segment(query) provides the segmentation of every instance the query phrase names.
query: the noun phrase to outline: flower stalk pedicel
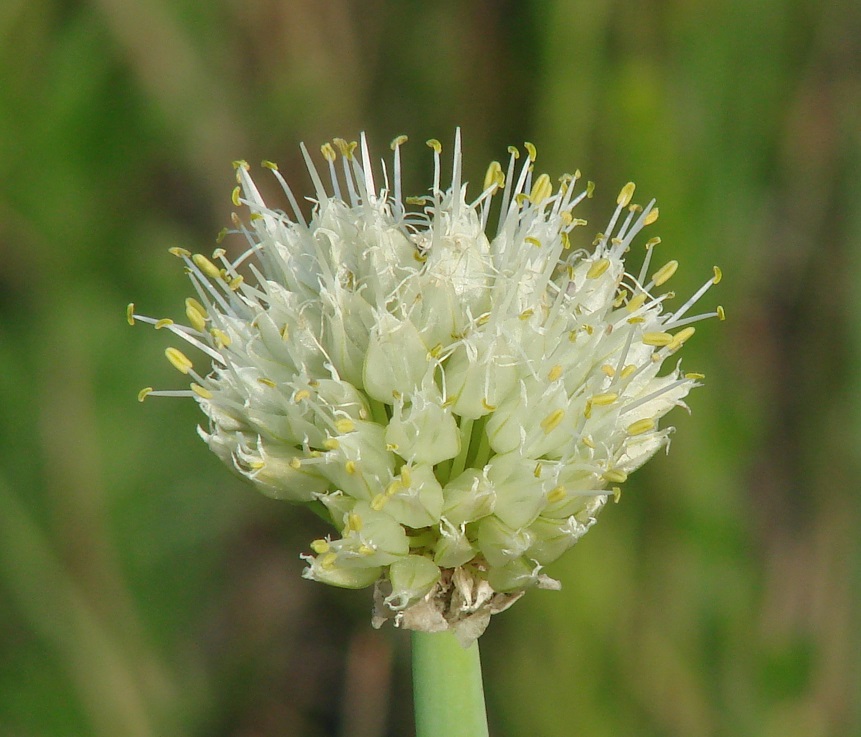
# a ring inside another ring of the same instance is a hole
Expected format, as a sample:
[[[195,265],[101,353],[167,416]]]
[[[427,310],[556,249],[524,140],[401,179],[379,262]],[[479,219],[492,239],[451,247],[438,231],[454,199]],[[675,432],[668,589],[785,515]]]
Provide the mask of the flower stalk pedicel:
[[[506,609],[530,587],[559,587],[541,571],[579,540],[628,476],[668,442],[670,431],[660,420],[702,379],[670,361],[694,332],[694,323],[724,310],[692,315],[692,307],[720,277],[720,270],[678,308],[666,309],[673,294],[662,289],[679,264],[651,265],[659,238],[645,240],[645,258],[637,274],[627,273],[623,259],[643,229],[658,220],[657,207],[633,204],[634,184],[624,185],[609,223],[587,251],[575,245],[586,222],[573,214],[577,204],[594,191],[592,183],[581,186],[579,171],[556,184],[534,170],[535,148],[527,143],[525,155],[512,147],[507,165],[491,163],[478,198],[469,201],[461,175],[461,144],[457,134],[450,187],[441,188],[441,143],[431,140],[435,174],[429,194],[406,198],[401,191],[400,137],[394,140],[392,168],[383,163],[381,187],[367,145],[338,139],[321,147],[329,185],[302,147],[315,190],[314,210],[308,219],[274,164],[263,162],[284,188],[289,214],[265,204],[244,162],[236,162],[235,205],[250,211],[246,223],[234,215],[235,231],[245,237],[248,249],[232,260],[221,247],[210,256],[171,249],[184,263],[195,294],[185,301],[187,325],[139,316],[130,305],[128,316],[167,329],[191,347],[194,359],[172,346],[165,357],[192,382],[188,391],[141,391],[141,395],[193,396],[209,419],[199,434],[225,463],[271,497],[319,507],[336,531],[309,544],[305,577],[349,589],[375,586],[375,627],[391,618],[396,625],[427,633],[452,631],[465,647],[482,634],[492,614]],[[498,225],[489,233],[491,209],[498,208]]]

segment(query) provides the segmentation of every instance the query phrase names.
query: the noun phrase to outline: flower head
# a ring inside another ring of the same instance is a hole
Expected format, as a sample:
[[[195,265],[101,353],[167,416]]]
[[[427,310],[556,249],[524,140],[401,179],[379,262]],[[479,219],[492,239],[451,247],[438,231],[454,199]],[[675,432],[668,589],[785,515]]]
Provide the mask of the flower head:
[[[167,360],[193,380],[188,391],[144,391],[140,394],[193,396],[209,419],[200,436],[225,463],[271,497],[323,507],[336,531],[310,543],[305,577],[342,587],[376,586],[375,625],[390,617],[402,626],[429,631],[454,628],[464,642],[480,635],[492,614],[507,607],[531,586],[557,587],[541,570],[578,541],[628,476],[667,443],[671,430],[659,422],[703,377],[663,365],[695,333],[691,323],[724,311],[689,316],[692,307],[720,277],[719,271],[679,308],[665,308],[673,293],[661,291],[678,266],[674,260],[652,271],[650,265],[659,237],[645,241],[645,259],[637,274],[627,272],[623,259],[642,229],[658,219],[657,207],[633,205],[634,183],[623,186],[609,223],[587,250],[574,245],[586,223],[572,212],[594,187],[580,184],[580,172],[562,177],[558,185],[534,170],[535,148],[527,143],[525,156],[512,147],[506,169],[493,161],[477,198],[469,201],[461,175],[460,133],[455,140],[451,186],[440,188],[441,144],[433,139],[434,179],[428,195],[404,198],[401,191],[400,148],[406,137],[395,138],[392,170],[383,165],[383,185],[378,187],[367,144],[337,139],[321,148],[331,184],[325,186],[306,149],[302,148],[316,192],[309,220],[274,164],[264,162],[284,188],[290,214],[265,204],[244,162],[236,162],[235,206],[248,209],[247,224],[233,220],[248,249],[234,259],[219,247],[211,257],[172,249],[184,263],[195,293],[186,302],[187,325],[128,314],[167,329],[192,346],[208,366],[201,372],[179,348],[167,348]],[[488,227],[492,210],[499,224]]]

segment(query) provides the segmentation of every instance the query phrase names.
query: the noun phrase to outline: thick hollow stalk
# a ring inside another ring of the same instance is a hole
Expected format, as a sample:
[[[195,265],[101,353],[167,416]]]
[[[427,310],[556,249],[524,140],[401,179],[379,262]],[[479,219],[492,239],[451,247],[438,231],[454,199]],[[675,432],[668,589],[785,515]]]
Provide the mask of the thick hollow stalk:
[[[474,642],[469,648],[464,649],[451,632],[435,633],[412,632],[412,654],[416,737],[487,737],[488,733],[478,643]]]

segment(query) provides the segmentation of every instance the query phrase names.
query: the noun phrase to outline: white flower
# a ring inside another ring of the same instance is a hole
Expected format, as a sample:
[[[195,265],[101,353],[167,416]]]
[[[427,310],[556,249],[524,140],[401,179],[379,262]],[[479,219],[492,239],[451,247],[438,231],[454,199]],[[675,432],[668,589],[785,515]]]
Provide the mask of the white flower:
[[[195,348],[210,365],[198,374],[186,354],[168,347],[167,359],[194,380],[189,391],[142,391],[146,395],[194,396],[210,420],[200,435],[224,462],[271,497],[324,507],[337,533],[312,542],[305,577],[343,587],[377,586],[375,624],[392,615],[401,625],[426,630],[454,628],[464,641],[480,635],[491,613],[504,609],[531,585],[555,586],[541,571],[587,532],[600,509],[623,481],[666,443],[671,430],[659,422],[703,377],[662,366],[694,333],[693,323],[724,311],[688,316],[692,307],[720,277],[719,271],[679,308],[667,311],[662,287],[678,267],[672,260],[648,276],[657,238],[646,241],[645,259],[637,274],[627,273],[623,259],[641,230],[658,219],[657,207],[632,205],[633,183],[623,186],[609,224],[587,250],[574,246],[586,223],[572,213],[594,185],[579,186],[580,173],[563,176],[555,189],[547,174],[534,174],[535,148],[527,143],[525,158],[512,148],[506,171],[493,161],[479,196],[470,202],[461,176],[460,132],[455,139],[451,187],[440,189],[440,142],[428,141],[434,156],[434,180],[429,195],[402,197],[399,152],[405,136],[393,141],[393,170],[383,167],[383,187],[377,187],[368,147],[338,139],[321,147],[332,184],[324,185],[306,150],[302,148],[316,192],[310,221],[274,165],[265,162],[284,189],[291,214],[267,206],[242,162],[238,162],[234,203],[251,211],[246,226],[234,220],[249,247],[234,260],[220,247],[211,258],[173,248],[185,265],[196,295],[186,301],[187,325],[128,314],[169,330]],[[493,233],[487,225],[493,210],[498,223]]]

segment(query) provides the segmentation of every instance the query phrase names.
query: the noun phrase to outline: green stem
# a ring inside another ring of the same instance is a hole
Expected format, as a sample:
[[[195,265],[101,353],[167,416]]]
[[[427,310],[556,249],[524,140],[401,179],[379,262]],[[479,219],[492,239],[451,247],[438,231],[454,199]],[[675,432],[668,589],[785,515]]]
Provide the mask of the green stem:
[[[464,469],[469,448],[472,438],[472,434],[473,420],[462,418],[460,427],[461,439],[461,446],[459,454],[454,458],[450,472],[450,478],[456,478]]]
[[[412,632],[413,685],[416,726],[416,737],[488,737],[478,642],[474,643],[464,650],[452,632],[432,633]]]

